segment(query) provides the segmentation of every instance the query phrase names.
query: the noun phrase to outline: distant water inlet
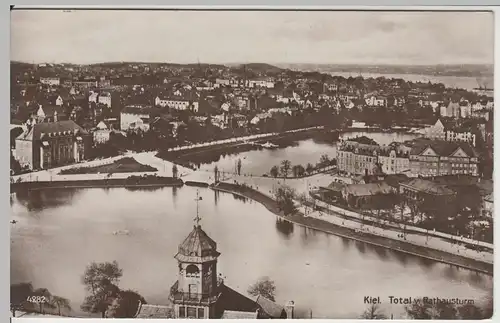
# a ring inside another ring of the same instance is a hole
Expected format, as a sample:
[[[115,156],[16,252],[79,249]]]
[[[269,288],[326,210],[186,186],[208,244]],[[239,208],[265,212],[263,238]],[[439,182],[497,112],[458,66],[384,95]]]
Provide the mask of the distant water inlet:
[[[254,149],[248,148],[226,154],[217,154],[206,159],[196,159],[202,170],[213,172],[216,165],[221,172],[236,173],[238,161],[241,161],[241,174],[251,174],[255,176],[260,176],[268,173],[273,166],[279,166],[282,161],[286,159],[291,161],[292,165],[301,165],[305,167],[309,163],[315,164],[320,161],[321,156],[325,154],[332,158],[336,158],[336,143],[332,141],[328,143],[324,142],[319,142],[312,139],[298,141],[294,144],[284,148],[267,149],[260,147]],[[373,139],[378,143],[382,145],[387,145],[394,141],[398,142],[402,142],[416,138],[418,135],[399,132],[392,133],[374,132],[349,131],[341,133],[340,138],[345,139],[360,136],[366,136]]]
[[[31,281],[35,287],[45,287],[54,294],[68,298],[76,315],[85,315],[79,308],[86,294],[80,278],[89,262],[117,261],[123,270],[123,276],[119,284],[121,288],[136,290],[150,303],[166,304],[170,287],[176,279],[178,268],[174,256],[179,245],[192,228],[196,210],[193,200],[198,189],[202,198],[200,202],[201,226],[216,241],[221,254],[218,267],[228,285],[244,294],[248,288],[262,276],[269,276],[276,283],[276,300],[282,304],[292,299],[298,307],[311,309],[315,318],[358,318],[366,308],[365,296],[381,297],[384,312],[397,318],[404,314],[404,306],[388,304],[388,297],[435,297],[473,299],[479,304],[492,295],[492,277],[330,235],[279,220],[262,205],[253,201],[229,194],[196,187],[185,186],[181,188],[160,188],[153,190],[128,190],[124,188],[35,191],[16,194],[11,201],[11,217],[18,222],[11,224],[11,283]]]

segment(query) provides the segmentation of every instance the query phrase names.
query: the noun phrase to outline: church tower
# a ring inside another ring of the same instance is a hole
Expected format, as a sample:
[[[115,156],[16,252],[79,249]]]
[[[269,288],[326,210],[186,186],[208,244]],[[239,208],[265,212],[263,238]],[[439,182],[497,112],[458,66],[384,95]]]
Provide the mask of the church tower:
[[[197,192],[197,213],[194,228],[179,246],[175,258],[178,262],[178,279],[171,288],[170,295],[170,300],[174,304],[175,318],[198,318],[202,319],[215,318],[215,314],[216,310],[215,306],[219,298],[217,270],[217,260],[220,254],[217,250],[217,244],[203,231],[199,222],[201,220],[198,213],[198,204],[200,199]]]

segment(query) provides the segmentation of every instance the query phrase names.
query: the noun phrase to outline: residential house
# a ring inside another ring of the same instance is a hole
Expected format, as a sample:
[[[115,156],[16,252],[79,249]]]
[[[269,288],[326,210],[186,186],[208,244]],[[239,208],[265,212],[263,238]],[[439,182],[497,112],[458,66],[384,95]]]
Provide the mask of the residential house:
[[[160,98],[158,95],[155,99],[155,105],[162,107],[168,107],[172,109],[183,111],[186,110],[190,110],[197,113],[199,109],[199,102],[194,100],[179,96],[177,97]]]
[[[152,116],[156,115],[157,111],[151,107],[147,106],[134,105],[130,105],[125,107],[120,113],[120,130],[125,131],[132,129],[140,129],[143,131],[149,131],[149,121]]]
[[[441,109],[440,113],[442,117],[460,118],[460,104],[461,103],[450,100],[447,106],[443,109]]]
[[[97,125],[93,132],[93,137],[95,145],[96,144],[101,144],[105,143],[109,141],[111,132],[112,130],[110,126],[104,121],[100,121]]]
[[[59,95],[56,99],[55,101],[55,105],[59,106],[63,106],[64,102],[63,98]]]
[[[410,144],[412,147],[410,154],[410,175],[413,177],[421,176],[426,177],[445,175],[466,174],[478,176],[478,158],[477,154],[471,145],[465,142],[451,142],[438,140],[420,139],[416,139]]]
[[[446,132],[445,131],[445,126],[442,120],[438,119],[435,124],[431,126],[424,129],[424,135],[426,138],[444,140]]]
[[[351,139],[339,142],[337,145],[337,166],[339,171],[347,173],[351,175],[369,175],[373,174],[378,162],[378,152],[380,148],[377,144],[369,143],[363,143],[363,140],[355,141],[357,139]]]
[[[60,166],[84,160],[89,142],[87,132],[70,119],[65,121],[61,121],[38,123],[28,127],[23,133],[16,138],[16,157],[21,165],[33,170],[40,169],[45,169]]]
[[[382,96],[375,96],[373,95],[366,98],[365,97],[365,101],[366,105],[373,107],[378,106],[387,106],[387,98]]]
[[[356,208],[362,208],[367,205],[371,204],[375,199],[383,197],[388,198],[394,194],[392,188],[387,183],[383,182],[376,182],[378,183],[360,184],[351,184],[345,185],[342,191],[342,195],[343,199],[347,202],[349,206]]]
[[[378,162],[384,174],[401,174],[406,173],[410,171],[410,163],[409,159],[411,148],[405,146],[397,143],[394,143],[389,146],[381,148],[378,153]]]
[[[453,142],[457,141],[462,142],[469,142],[474,148],[476,145],[476,136],[477,128],[471,124],[463,124],[458,126],[445,129],[445,140],[448,141]]]
[[[99,93],[95,92],[91,92],[89,96],[89,100],[88,98],[89,103],[98,103],[98,101]]]
[[[112,97],[110,93],[108,92],[104,92],[100,94],[99,93],[98,99],[98,103],[105,105],[109,108],[111,108],[111,101]]]
[[[400,182],[400,194],[406,197],[409,201],[413,201],[416,205],[420,205],[419,207],[420,211],[432,212],[436,214],[444,216],[443,211],[447,209],[452,211],[457,194],[454,190],[448,188],[444,185],[439,184],[432,181],[419,178],[414,178],[407,182]]]
[[[60,84],[60,78],[58,77],[40,77],[39,82],[42,84],[53,86],[59,86]]]
[[[248,87],[252,88],[256,87],[273,88],[274,88],[275,85],[273,81],[266,79],[257,79],[253,80],[248,80]]]
[[[60,121],[67,120],[67,115],[66,115],[63,107],[58,105],[40,105],[39,108],[36,113],[37,121],[40,122],[55,122]]]
[[[493,207],[494,201],[493,193],[490,193],[482,198],[482,204],[481,211],[481,215],[488,218],[493,218],[494,211]]]
[[[469,118],[472,114],[472,108],[471,104],[467,101],[464,100],[459,103],[460,111],[460,117],[463,118]]]

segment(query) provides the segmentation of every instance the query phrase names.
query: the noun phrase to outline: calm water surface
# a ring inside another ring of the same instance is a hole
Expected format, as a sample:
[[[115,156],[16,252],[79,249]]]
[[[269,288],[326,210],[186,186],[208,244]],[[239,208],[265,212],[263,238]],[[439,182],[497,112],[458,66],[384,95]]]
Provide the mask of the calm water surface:
[[[441,83],[450,88],[461,88],[469,90],[472,90],[480,85],[493,88],[493,76],[481,78],[481,84],[478,84],[478,77],[456,76],[438,76],[414,74],[393,74],[371,73],[362,73],[360,74],[355,72],[351,73],[345,72],[334,72],[330,75],[336,75],[346,77],[356,77],[360,75],[365,78],[374,78],[383,77],[391,79],[402,79],[413,82],[422,82]]]
[[[231,172],[235,172],[237,162],[240,158],[242,165],[242,173],[255,175],[259,176],[263,174],[268,173],[273,166],[279,166],[281,162],[286,159],[290,160],[293,166],[299,164],[305,167],[309,163],[316,164],[320,159],[321,155],[326,154],[331,158],[336,157],[336,143],[329,144],[325,143],[318,143],[311,139],[299,141],[297,145],[285,148],[275,149],[254,150],[241,153],[221,156],[218,161],[200,165],[200,169],[212,172],[216,164],[220,171]],[[366,132],[356,131],[342,133],[340,138],[344,139],[363,136],[371,138],[381,145],[387,145],[394,141],[398,142],[402,142],[416,138],[416,135],[412,134],[398,132],[394,133],[372,132]]]
[[[492,294],[492,277],[370,246],[296,226],[284,228],[276,223],[276,217],[258,203],[205,189],[200,189],[202,227],[217,242],[220,253],[219,270],[226,278],[227,284],[243,293],[261,276],[268,276],[276,282],[278,302],[295,301],[298,306],[311,308],[314,317],[335,318],[357,318],[367,306],[363,304],[363,296],[381,296],[386,313],[399,317],[403,311],[403,307],[387,305],[389,295],[405,297],[432,296],[472,298],[479,302]],[[84,287],[81,283],[81,276],[89,262],[117,261],[123,270],[120,286],[136,290],[144,296],[149,303],[161,304],[166,302],[170,287],[176,278],[177,266],[174,257],[178,246],[192,229],[196,210],[194,199],[197,189],[190,187],[132,191],[120,188],[109,189],[54,190],[15,196],[11,202],[12,217],[20,222],[11,226],[11,279],[13,283],[31,281],[35,287],[46,287],[53,293],[70,299],[73,307],[77,312],[85,295]],[[112,235],[115,230],[128,230],[130,235]]]

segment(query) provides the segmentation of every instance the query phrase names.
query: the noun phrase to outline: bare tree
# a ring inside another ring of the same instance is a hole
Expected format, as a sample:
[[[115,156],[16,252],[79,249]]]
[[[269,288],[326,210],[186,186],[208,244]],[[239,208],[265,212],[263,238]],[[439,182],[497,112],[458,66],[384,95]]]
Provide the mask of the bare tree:
[[[360,318],[363,319],[377,319],[375,320],[387,319],[387,316],[381,312],[381,311],[378,304],[370,304],[368,307],[361,316]]]

